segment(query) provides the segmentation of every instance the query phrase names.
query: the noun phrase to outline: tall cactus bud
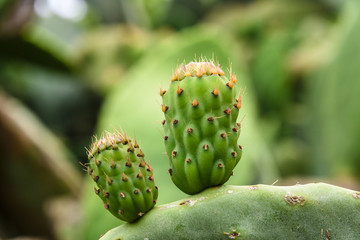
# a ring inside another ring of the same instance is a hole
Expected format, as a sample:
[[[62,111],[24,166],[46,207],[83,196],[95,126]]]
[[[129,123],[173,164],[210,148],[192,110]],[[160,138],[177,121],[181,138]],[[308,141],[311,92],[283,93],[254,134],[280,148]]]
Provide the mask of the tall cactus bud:
[[[165,132],[165,143],[167,154],[170,160],[170,167],[169,172],[175,185],[187,194],[195,194],[210,186],[220,185],[226,182],[232,174],[234,168],[240,160],[242,153],[242,147],[236,144],[240,133],[240,127],[236,122],[241,105],[241,99],[234,86],[238,82],[234,73],[227,78],[223,70],[212,62],[192,62],[178,68],[171,79],[170,87],[165,94],[160,94],[163,100],[162,109],[166,119],[162,122]]]
[[[138,219],[155,205],[158,194],[158,189],[155,185],[152,168],[144,161],[144,154],[137,143],[124,134],[117,132],[113,134],[107,133],[106,136],[94,142],[88,152],[89,163],[88,168],[88,173],[96,183],[98,188],[95,188],[95,192],[102,200],[105,208],[111,212],[115,217],[128,222],[132,222]]]

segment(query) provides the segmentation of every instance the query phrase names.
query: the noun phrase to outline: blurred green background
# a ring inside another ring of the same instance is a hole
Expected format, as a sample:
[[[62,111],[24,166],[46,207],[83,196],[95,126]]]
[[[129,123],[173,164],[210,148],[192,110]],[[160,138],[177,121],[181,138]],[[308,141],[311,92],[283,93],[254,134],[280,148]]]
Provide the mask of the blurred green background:
[[[203,57],[217,60],[226,72],[236,72],[242,95],[242,108],[238,121],[242,123],[242,132],[238,143],[244,147],[244,154],[229,183],[240,185],[261,183],[284,185],[322,181],[353,189],[360,189],[360,50],[360,0],[273,0],[243,1],[227,0],[117,0],[112,1],[90,0],[0,0],[0,179],[1,183],[0,206],[0,239],[55,239],[60,240],[97,239],[108,230],[122,223],[104,210],[100,200],[93,193],[93,184],[81,166],[87,162],[85,147],[89,146],[93,135],[99,136],[103,130],[123,129],[138,140],[155,173],[155,180],[160,189],[159,204],[165,203],[187,197],[171,183],[167,172],[168,162],[162,140],[163,135],[160,88],[167,89],[173,72],[179,64]]]

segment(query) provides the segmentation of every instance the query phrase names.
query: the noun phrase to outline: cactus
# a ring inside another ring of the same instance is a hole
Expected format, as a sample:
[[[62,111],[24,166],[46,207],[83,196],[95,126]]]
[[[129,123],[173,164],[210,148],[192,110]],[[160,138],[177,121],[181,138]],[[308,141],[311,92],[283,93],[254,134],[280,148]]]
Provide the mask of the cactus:
[[[110,131],[114,128],[125,128],[127,132],[135,132],[137,139],[142,141],[141,148],[145,152],[147,161],[151,160],[151,165],[154,170],[156,183],[161,192],[158,198],[158,204],[169,203],[188,196],[178,189],[169,178],[168,167],[168,157],[162,152],[165,152],[161,122],[164,117],[163,112],[158,108],[161,103],[161,99],[158,94],[159,87],[168,88],[168,78],[172,76],[174,68],[179,60],[188,62],[194,59],[194,56],[203,56],[209,59],[214,55],[224,70],[229,69],[229,59],[231,59],[233,72],[236,72],[237,81],[236,88],[246,88],[246,95],[242,95],[242,101],[247,103],[241,107],[241,113],[247,113],[242,129],[241,145],[247,142],[256,142],[256,149],[250,148],[243,152],[242,160],[246,157],[247,161],[240,161],[234,170],[234,174],[227,183],[234,184],[249,184],[255,181],[264,182],[271,182],[280,177],[272,171],[274,162],[270,154],[263,158],[265,152],[269,152],[268,147],[265,143],[265,139],[259,126],[256,109],[257,102],[254,98],[253,90],[248,78],[246,69],[244,65],[240,43],[233,40],[232,36],[223,31],[218,39],[218,31],[209,31],[209,25],[199,25],[177,32],[173,37],[164,39],[148,49],[142,58],[127,70],[126,76],[109,92],[103,102],[96,129],[97,135],[106,130]],[[89,195],[84,192],[82,196],[84,203],[81,210],[85,213],[84,220],[77,229],[81,239],[95,240],[102,234],[120,223],[117,219],[104,210],[92,190]],[[88,178],[89,185],[93,184],[92,180]],[[87,195],[93,196],[90,200]]]
[[[208,189],[187,199],[163,205],[156,207],[139,221],[133,224],[125,224],[111,230],[103,236],[100,240],[112,240],[119,239],[123,240],[142,239],[264,239],[360,239],[360,192],[322,183],[312,183],[314,184],[298,185],[285,187],[281,186],[258,185],[252,186],[221,186]]]
[[[154,193],[152,200],[157,198],[157,188],[153,185],[152,168],[148,167],[149,176],[144,177],[147,172],[140,168],[146,166],[142,153],[137,144],[121,134],[110,135],[94,143],[89,152],[90,165],[88,171],[100,188],[94,190],[104,202],[105,207],[118,217],[129,222],[111,230],[103,236],[101,240],[158,239],[331,239],[360,239],[360,192],[321,183],[284,187],[263,185],[245,186],[219,186],[227,181],[241,157],[242,148],[236,144],[240,133],[240,124],[235,123],[241,107],[241,97],[235,92],[236,76],[230,74],[231,78],[226,78],[223,70],[212,62],[193,62],[182,66],[175,72],[168,90],[159,90],[163,99],[162,110],[165,115],[164,125],[165,133],[164,141],[171,165],[170,172],[173,181],[182,191],[194,195],[186,199],[156,207],[138,221],[133,222],[140,216],[153,207],[154,202],[137,200],[134,187],[139,179],[144,179],[143,184],[149,183],[153,189],[149,191],[150,187],[144,187],[140,189],[142,196],[148,193]],[[124,204],[114,201],[111,197],[118,194],[120,200],[128,192],[135,193],[132,200]],[[119,170],[116,174],[120,187],[114,186],[112,171],[113,164],[119,164]],[[137,160],[139,165],[136,169],[127,171]],[[138,207],[146,205],[151,207],[144,210]],[[120,186],[126,181],[135,184]],[[113,154],[120,149],[121,154]],[[114,156],[120,158],[115,161]]]
[[[153,207],[156,202],[158,194],[158,189],[154,182],[153,170],[149,164],[144,161],[144,154],[136,141],[133,141],[125,134],[117,132],[113,134],[108,133],[106,136],[94,142],[88,152],[89,164],[87,169],[89,174],[96,183],[98,188],[95,187],[95,192],[102,200],[105,208],[111,212],[115,217],[128,222],[132,222],[136,220]]]
[[[192,62],[178,68],[172,77],[170,86],[167,91],[160,89],[160,94],[163,100],[162,109],[166,119],[162,122],[165,132],[164,140],[171,167],[169,172],[173,181],[177,187],[187,194],[195,194],[208,187],[222,184],[226,182],[232,174],[232,171],[241,158],[242,148],[237,142],[240,132],[240,123],[236,123],[241,105],[241,97],[236,98],[235,85],[237,81],[234,73],[228,80],[223,70],[212,62]]]

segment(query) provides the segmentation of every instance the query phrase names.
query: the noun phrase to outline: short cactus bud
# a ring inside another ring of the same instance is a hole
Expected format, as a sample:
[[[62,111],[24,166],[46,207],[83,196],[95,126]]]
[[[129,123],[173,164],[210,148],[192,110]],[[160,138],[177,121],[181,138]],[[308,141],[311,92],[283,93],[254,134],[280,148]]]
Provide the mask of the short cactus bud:
[[[88,173],[96,183],[99,188],[95,188],[95,192],[101,199],[106,209],[110,211],[115,217],[125,221],[132,222],[136,220],[153,207],[157,201],[158,191],[154,183],[153,171],[148,171],[145,167],[151,168],[144,160],[144,154],[138,145],[136,141],[134,142],[125,135],[120,133],[114,134],[108,134],[101,139],[93,143],[88,153],[89,161]]]

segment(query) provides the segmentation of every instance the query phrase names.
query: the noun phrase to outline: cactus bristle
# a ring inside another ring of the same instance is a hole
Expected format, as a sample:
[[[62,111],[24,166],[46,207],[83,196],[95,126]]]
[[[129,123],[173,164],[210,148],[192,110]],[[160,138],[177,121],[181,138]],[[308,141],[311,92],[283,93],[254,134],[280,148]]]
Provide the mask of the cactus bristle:
[[[113,181],[107,174],[106,176],[106,181],[108,185],[111,185]]]
[[[162,105],[162,110],[165,114],[167,112],[168,108],[168,106],[166,106]]]
[[[143,175],[140,169],[139,168],[139,172],[136,177],[140,179],[144,178],[143,177]]]
[[[149,164],[147,170],[149,172],[153,172],[153,170],[151,166]]]
[[[235,83],[237,82],[237,79],[235,73],[233,73],[231,78],[229,79]]]
[[[224,113],[227,115],[230,115],[231,111],[229,108],[225,110],[224,109]]]
[[[183,91],[183,88],[182,90],[178,84],[177,93],[179,95],[181,95]]]
[[[306,201],[305,197],[301,196],[286,194],[284,197],[285,201],[290,205],[294,205],[299,204],[300,206],[304,206],[306,202]]]
[[[163,96],[166,92],[167,91],[160,88],[160,96]]]
[[[196,97],[192,102],[192,106],[195,107],[197,107],[199,104],[197,100],[196,101]]]
[[[230,87],[228,88],[233,88],[234,86],[234,82],[232,80],[228,80],[230,81],[226,83],[226,86]]]
[[[218,88],[216,88],[211,92],[214,96],[218,96],[219,93]]]
[[[224,76],[225,74],[222,69],[221,69],[219,64],[218,63],[217,70],[219,76]]]
[[[104,206],[106,210],[109,210],[110,207],[109,204],[107,204],[103,202]]]
[[[131,167],[132,165],[132,164],[129,157],[128,156],[125,164],[126,167]]]
[[[139,164],[139,168],[140,167],[144,168],[146,165],[146,164],[143,159],[141,159]]]

